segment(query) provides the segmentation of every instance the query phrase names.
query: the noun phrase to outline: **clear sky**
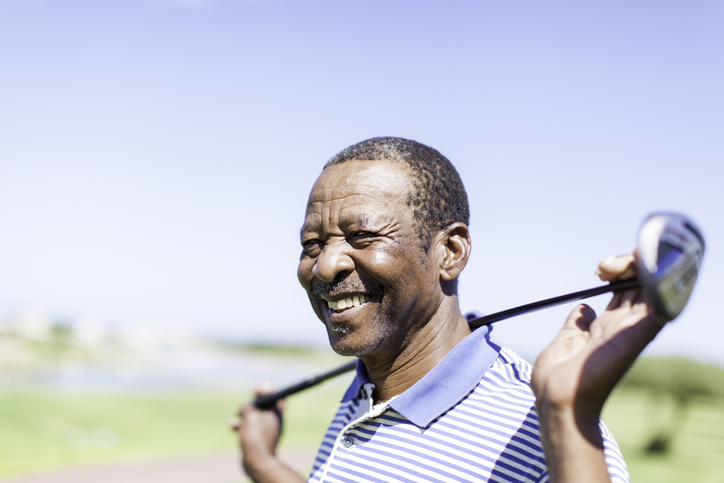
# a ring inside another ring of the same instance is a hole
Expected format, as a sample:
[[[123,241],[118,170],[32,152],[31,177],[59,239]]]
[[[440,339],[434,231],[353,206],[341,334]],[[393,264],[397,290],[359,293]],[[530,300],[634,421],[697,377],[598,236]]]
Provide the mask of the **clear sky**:
[[[675,354],[724,363],[724,330],[717,301],[724,291],[724,259],[721,253],[724,163],[724,3],[716,1],[508,2],[499,1],[103,0],[0,0],[0,311],[11,316],[36,310],[66,321],[94,315],[105,322],[186,326],[202,333],[244,340],[326,344],[326,337],[297,282],[298,238],[308,191],[325,161],[344,147],[372,136],[391,135],[415,139],[438,149],[456,165],[466,184],[472,211],[473,257],[461,280],[462,308],[486,313],[597,285],[593,270],[603,256],[632,251],[640,222],[651,210],[678,210],[691,216],[701,227],[709,244],[699,284],[685,313],[654,342],[650,354]],[[498,339],[531,359],[555,335],[571,306],[503,322],[495,329]],[[605,297],[591,304],[601,311]]]

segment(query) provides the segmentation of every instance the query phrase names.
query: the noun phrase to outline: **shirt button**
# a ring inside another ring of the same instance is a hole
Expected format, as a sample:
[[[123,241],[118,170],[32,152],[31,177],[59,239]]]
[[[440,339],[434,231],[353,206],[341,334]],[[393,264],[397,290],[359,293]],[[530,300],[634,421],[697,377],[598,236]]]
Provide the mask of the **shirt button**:
[[[356,441],[354,437],[350,436],[346,436],[343,440],[342,442],[344,447],[347,448],[349,448],[354,445]]]

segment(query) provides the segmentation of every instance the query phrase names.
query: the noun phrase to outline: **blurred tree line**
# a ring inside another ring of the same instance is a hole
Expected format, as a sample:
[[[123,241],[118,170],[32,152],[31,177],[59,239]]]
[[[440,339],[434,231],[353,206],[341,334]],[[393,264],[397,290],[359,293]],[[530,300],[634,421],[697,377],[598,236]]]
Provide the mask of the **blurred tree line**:
[[[724,369],[683,358],[641,358],[634,364],[621,383],[622,388],[643,392],[651,399],[653,405],[660,405],[672,401],[674,406],[669,418],[652,436],[645,447],[646,453],[667,453],[686,419],[688,409],[692,402],[698,401],[711,403],[724,406]]]

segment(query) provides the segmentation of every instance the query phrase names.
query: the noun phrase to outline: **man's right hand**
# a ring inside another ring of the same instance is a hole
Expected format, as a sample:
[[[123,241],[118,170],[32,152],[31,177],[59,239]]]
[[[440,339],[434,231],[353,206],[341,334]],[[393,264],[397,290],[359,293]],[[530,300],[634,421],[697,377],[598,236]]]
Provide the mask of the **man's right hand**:
[[[231,429],[237,433],[241,449],[243,467],[248,476],[258,483],[305,481],[300,475],[279,460],[276,455],[276,449],[282,429],[282,421],[283,401],[279,400],[273,410],[259,410],[250,402],[239,409],[238,414],[240,419],[231,423]],[[274,393],[274,388],[266,385],[255,388],[255,396]]]

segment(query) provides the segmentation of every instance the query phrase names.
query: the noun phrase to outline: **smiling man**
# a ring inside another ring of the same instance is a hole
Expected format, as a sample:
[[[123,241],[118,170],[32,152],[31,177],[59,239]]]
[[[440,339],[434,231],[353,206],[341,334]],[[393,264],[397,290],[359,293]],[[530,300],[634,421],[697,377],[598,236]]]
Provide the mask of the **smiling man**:
[[[604,401],[631,362],[660,329],[638,290],[616,295],[601,318],[585,305],[575,308],[557,339],[541,354],[535,374],[531,365],[491,340],[489,326],[471,332],[458,304],[457,281],[470,256],[469,211],[465,189],[453,165],[437,151],[414,141],[397,138],[374,138],[347,148],[329,161],[311,190],[300,235],[302,250],[297,275],[336,352],[359,358],[356,378],[348,389],[322,443],[309,482],[418,481],[629,481],[617,444],[598,418]],[[274,456],[281,427],[277,411],[260,412],[249,404],[240,410],[241,423],[235,426],[239,434],[245,471],[257,482],[304,481]],[[613,280],[630,271],[632,257],[617,257],[601,266],[602,279]]]

